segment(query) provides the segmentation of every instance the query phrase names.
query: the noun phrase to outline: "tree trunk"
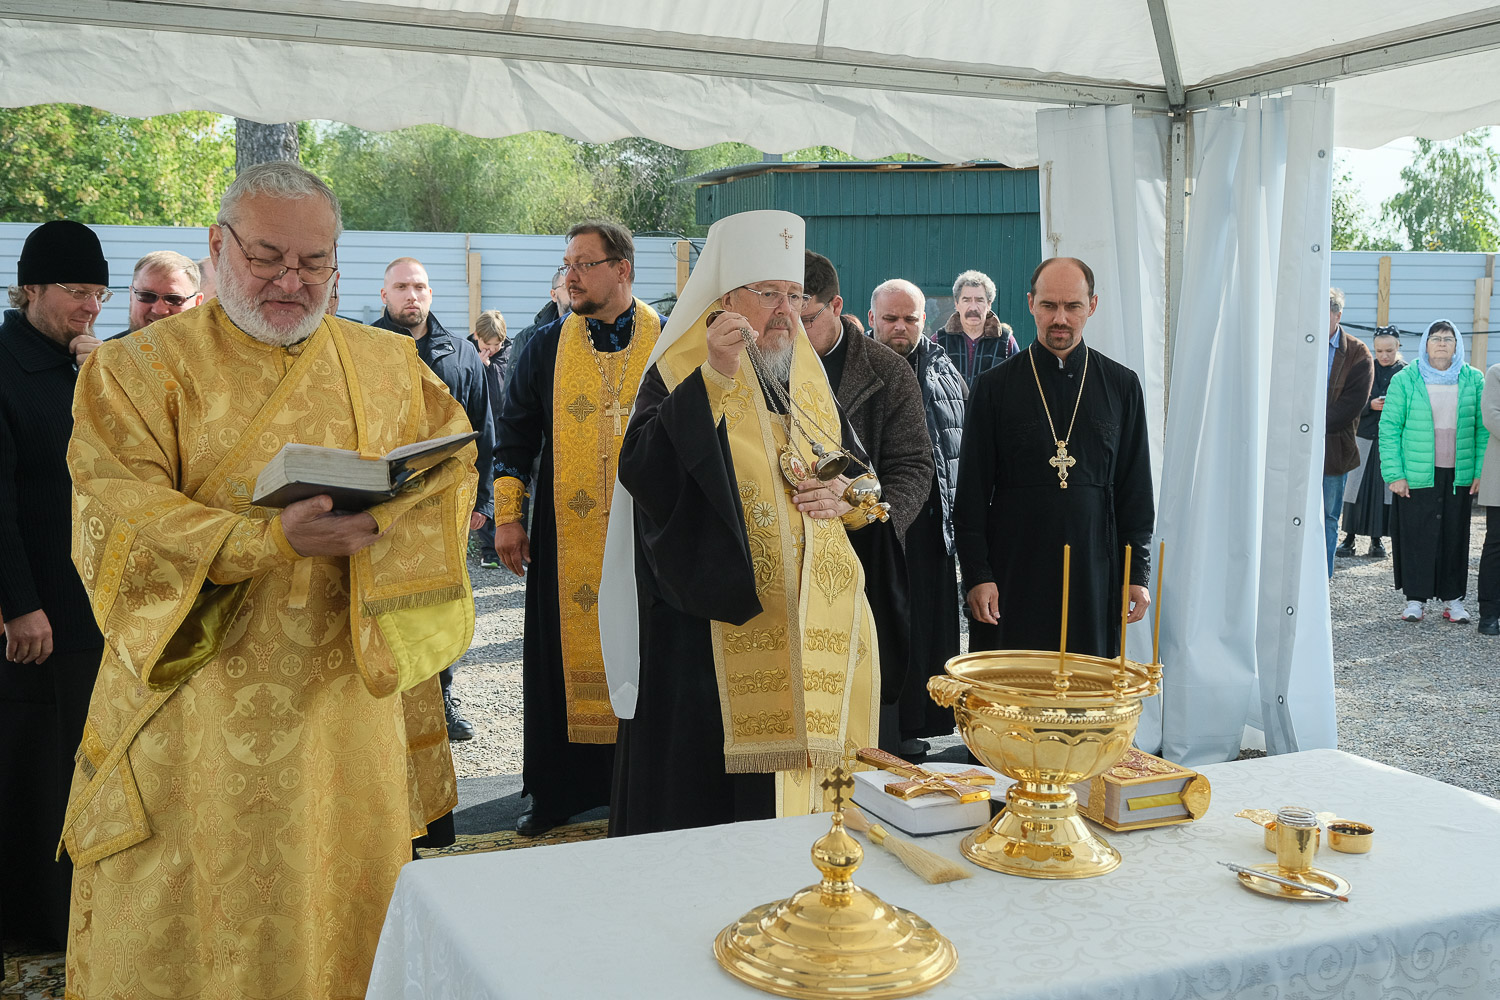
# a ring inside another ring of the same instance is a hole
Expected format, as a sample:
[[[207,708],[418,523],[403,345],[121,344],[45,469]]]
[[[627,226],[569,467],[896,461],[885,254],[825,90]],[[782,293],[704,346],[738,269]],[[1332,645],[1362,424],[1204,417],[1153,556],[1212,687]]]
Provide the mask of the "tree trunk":
[[[299,147],[296,122],[265,125],[236,117],[235,143],[236,147],[236,174],[255,164],[277,161],[297,162],[299,158]]]

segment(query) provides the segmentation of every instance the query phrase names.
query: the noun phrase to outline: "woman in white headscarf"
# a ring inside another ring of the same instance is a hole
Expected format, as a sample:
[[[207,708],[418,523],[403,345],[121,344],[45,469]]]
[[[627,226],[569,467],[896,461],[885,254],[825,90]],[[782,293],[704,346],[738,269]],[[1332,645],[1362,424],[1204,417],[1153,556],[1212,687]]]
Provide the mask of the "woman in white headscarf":
[[[1382,475],[1394,496],[1391,518],[1395,586],[1405,592],[1407,603],[1401,618],[1414,622],[1422,619],[1424,602],[1435,597],[1445,602],[1444,618],[1457,624],[1470,621],[1462,602],[1466,591],[1472,502],[1480,486],[1480,470],[1489,436],[1481,420],[1480,401],[1485,375],[1464,363],[1464,344],[1454,325],[1445,319],[1432,323],[1423,338],[1415,363],[1392,377],[1380,422],[1379,439]]]

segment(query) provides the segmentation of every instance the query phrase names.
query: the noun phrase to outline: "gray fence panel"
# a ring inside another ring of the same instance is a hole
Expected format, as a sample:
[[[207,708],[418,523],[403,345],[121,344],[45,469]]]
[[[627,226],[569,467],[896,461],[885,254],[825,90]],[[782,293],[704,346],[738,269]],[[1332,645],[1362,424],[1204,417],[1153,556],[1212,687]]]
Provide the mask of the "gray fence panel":
[[[1335,251],[1331,261],[1332,284],[1344,291],[1346,299],[1343,321],[1368,344],[1371,330],[1376,324],[1380,258],[1391,256],[1390,303],[1389,322],[1402,332],[1402,351],[1408,362],[1414,357],[1422,331],[1435,319],[1447,318],[1464,334],[1470,334],[1473,328],[1476,280],[1485,276],[1486,253],[1459,253]],[[1500,361],[1500,309],[1492,292],[1488,359],[1479,359],[1472,356],[1472,340],[1466,336],[1467,362],[1482,369]]]

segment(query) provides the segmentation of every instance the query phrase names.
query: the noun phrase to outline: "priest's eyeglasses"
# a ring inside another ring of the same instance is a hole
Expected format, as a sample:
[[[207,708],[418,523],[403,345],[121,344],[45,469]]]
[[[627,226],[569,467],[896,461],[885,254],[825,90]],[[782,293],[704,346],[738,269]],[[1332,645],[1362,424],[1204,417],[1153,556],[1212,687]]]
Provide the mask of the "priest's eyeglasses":
[[[564,263],[556,270],[555,275],[565,277],[570,270],[583,274],[601,264],[622,261],[623,257],[607,257],[596,261],[586,262]]]
[[[104,289],[97,291],[92,291],[81,289],[76,289],[63,284],[54,282],[53,284],[67,292],[76,302],[82,302],[90,298],[94,299],[101,305],[109,301],[113,295],[112,289]]]
[[[297,267],[285,265],[280,262],[251,256],[245,248],[242,240],[227,222],[221,224],[234,238],[241,251],[248,263],[251,273],[257,278],[270,281],[278,280],[289,272],[295,272],[302,283],[308,285],[319,285],[327,282],[338,269],[336,258],[333,265],[304,265]]]
[[[799,293],[762,290],[746,285],[739,288],[759,296],[763,305],[769,309],[774,309],[779,301],[784,299],[792,310],[800,313],[801,309],[812,301],[812,296]]]
[[[187,295],[167,293],[157,293],[132,286],[130,289],[137,301],[149,305],[161,300],[171,307],[176,308],[181,307],[197,296],[197,292]]]

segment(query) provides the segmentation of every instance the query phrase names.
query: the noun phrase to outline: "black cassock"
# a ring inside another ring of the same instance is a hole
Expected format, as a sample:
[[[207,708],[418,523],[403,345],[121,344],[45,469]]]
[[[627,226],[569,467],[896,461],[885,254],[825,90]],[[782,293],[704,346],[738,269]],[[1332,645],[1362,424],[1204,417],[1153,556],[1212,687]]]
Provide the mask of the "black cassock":
[[[1057,357],[1035,344],[975,379],[965,424],[954,508],[956,543],[965,594],[979,583],[995,582],[999,592],[1000,622],[997,627],[970,621],[970,649],[1057,649],[1060,642],[1063,545],[1072,545],[1068,651],[1108,657],[1118,655],[1125,544],[1133,545],[1131,583],[1147,585],[1154,509],[1143,393],[1135,372],[1092,350],[1084,379],[1085,345],[1079,344],[1060,368]],[[1067,435],[1082,381],[1083,393],[1067,451],[1075,460],[1063,490],[1052,460],[1057,450],[1036,385],[1039,376],[1059,439]]]
[[[619,479],[635,500],[635,559],[640,625],[639,694],[634,718],[620,722],[610,820],[612,837],[774,817],[774,774],[728,774],[725,769],[724,738],[709,621],[743,624],[761,611],[727,434],[722,422],[714,424],[701,372],[695,370],[669,394],[655,365],[642,382],[620,456]],[[876,533],[867,544],[898,548],[894,530],[888,522],[868,525],[851,537]],[[893,668],[897,684],[906,663],[882,664],[882,685]],[[847,449],[852,438],[846,424],[841,431]]]
[[[569,742],[568,737],[558,595],[557,535],[554,500],[554,450],[552,440],[555,366],[563,318],[538,329],[518,357],[496,428],[495,477],[512,476],[530,483],[533,463],[539,457],[539,472],[531,486],[530,566],[527,570],[523,646],[523,789],[548,816],[571,816],[608,803],[613,769],[613,745]],[[614,325],[590,323],[589,336],[598,351],[617,351],[626,348],[633,331],[633,306]]]

